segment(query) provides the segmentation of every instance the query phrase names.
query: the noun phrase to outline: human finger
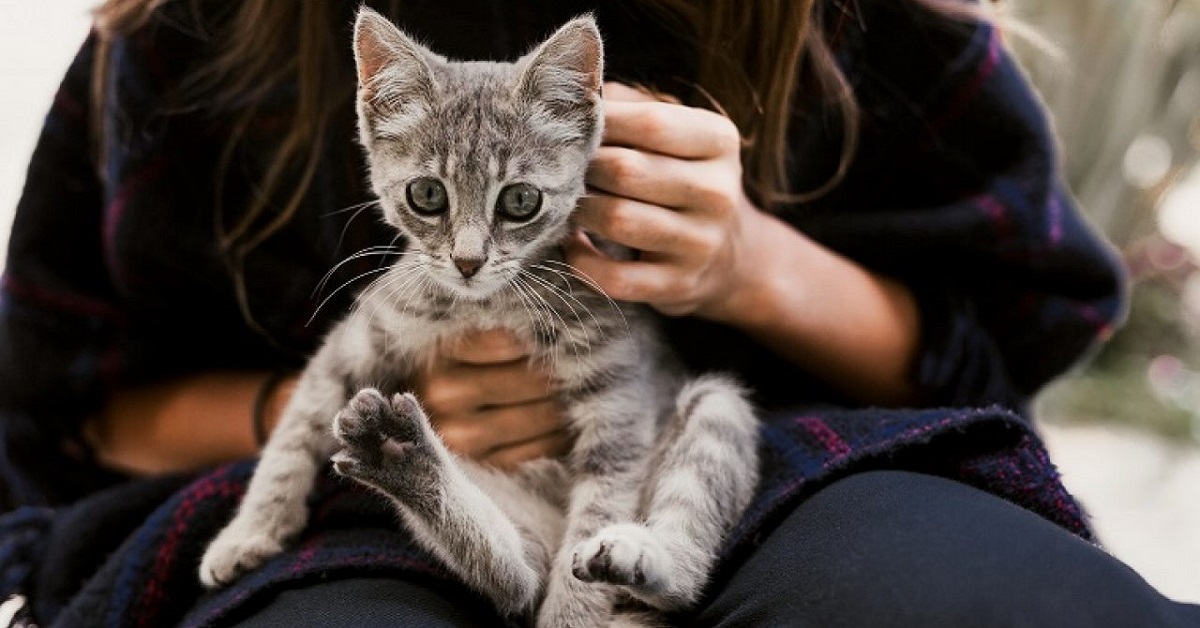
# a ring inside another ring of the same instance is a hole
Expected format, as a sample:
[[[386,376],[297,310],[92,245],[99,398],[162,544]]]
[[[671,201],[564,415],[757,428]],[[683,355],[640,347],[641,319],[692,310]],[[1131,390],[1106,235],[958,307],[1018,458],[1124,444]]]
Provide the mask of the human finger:
[[[568,453],[572,441],[565,431],[562,431],[537,439],[497,450],[484,457],[481,461],[498,468],[510,471],[525,462],[542,458],[560,458]]]
[[[665,253],[677,253],[686,250],[688,243],[695,238],[696,226],[679,213],[663,207],[628,198],[599,193],[595,193],[582,200],[573,216],[576,225],[607,240],[638,250]]]
[[[616,261],[584,243],[577,240],[568,239],[564,245],[567,255],[567,261],[581,274],[597,285],[609,297],[621,301],[650,303],[661,310],[660,305],[667,305],[666,313],[670,313],[670,305],[686,298],[694,289],[690,277],[682,277],[667,264],[642,260]]]
[[[636,148],[686,159],[706,159],[738,154],[741,146],[741,136],[736,126],[728,118],[712,111],[654,100],[642,101],[619,101],[605,102],[605,117],[604,144]]]
[[[596,190],[674,209],[704,211],[728,211],[738,202],[734,195],[741,190],[737,171],[728,169],[716,161],[688,161],[655,153],[623,147],[603,146],[596,151],[586,175],[586,183]]]
[[[430,366],[421,378],[421,400],[434,411],[453,412],[464,410],[525,403],[546,398],[553,394],[553,381],[549,373],[525,360],[520,359],[511,362],[482,364],[456,363]]]
[[[457,454],[474,459],[482,459],[499,451],[544,439],[554,440],[550,436],[564,430],[564,425],[558,400],[547,399],[537,402],[499,407],[467,414],[462,414],[437,420],[430,414],[435,428],[448,448]]]

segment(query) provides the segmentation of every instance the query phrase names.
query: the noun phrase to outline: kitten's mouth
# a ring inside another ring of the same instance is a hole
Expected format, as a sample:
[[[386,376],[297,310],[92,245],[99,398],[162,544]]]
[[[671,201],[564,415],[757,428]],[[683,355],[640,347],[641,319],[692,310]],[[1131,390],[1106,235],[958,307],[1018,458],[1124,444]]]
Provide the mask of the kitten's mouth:
[[[452,273],[444,273],[438,278],[443,287],[457,297],[477,301],[486,299],[492,296],[501,288],[501,284],[492,273],[477,273],[467,278],[456,271]]]

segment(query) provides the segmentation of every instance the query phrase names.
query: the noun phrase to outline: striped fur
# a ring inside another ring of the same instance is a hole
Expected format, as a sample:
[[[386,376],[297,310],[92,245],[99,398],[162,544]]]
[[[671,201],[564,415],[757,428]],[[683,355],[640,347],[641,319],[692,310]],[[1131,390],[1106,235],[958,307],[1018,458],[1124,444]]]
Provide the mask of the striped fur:
[[[312,360],[268,445],[236,516],[208,547],[199,572],[205,586],[222,586],[276,554],[307,522],[306,498],[322,466],[332,455],[336,471],[374,488],[393,501],[414,538],[505,614],[535,616],[540,627],[648,626],[652,612],[615,613],[615,606],[672,611],[695,603],[713,565],[720,542],[741,516],[756,486],[758,423],[740,386],[714,374],[689,381],[659,337],[648,309],[611,302],[562,261],[558,246],[584,185],[584,171],[601,135],[602,46],[592,18],[575,19],[517,63],[451,62],[422,48],[377,14],[364,9],[356,22],[360,131],[385,219],[409,240],[406,252],[360,298]],[[440,440],[416,398],[386,385],[408,375],[439,341],[479,328],[508,328],[524,338],[559,381],[574,446],[564,461],[538,460],[508,475],[453,456]],[[505,185],[528,183],[541,191],[541,208],[528,220],[505,220],[494,208]],[[409,207],[408,186],[419,176],[442,181],[447,199],[444,211],[428,216]],[[464,258],[479,264],[470,274],[462,270]]]

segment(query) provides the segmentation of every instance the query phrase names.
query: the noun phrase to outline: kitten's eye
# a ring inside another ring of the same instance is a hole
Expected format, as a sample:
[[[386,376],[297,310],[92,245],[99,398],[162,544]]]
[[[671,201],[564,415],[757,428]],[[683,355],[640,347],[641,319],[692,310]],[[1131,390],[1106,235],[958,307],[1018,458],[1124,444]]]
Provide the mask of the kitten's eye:
[[[410,207],[417,213],[430,216],[439,214],[447,210],[448,200],[446,190],[443,184],[435,178],[423,177],[410,182],[406,189],[407,200]]]
[[[542,201],[542,193],[535,187],[526,183],[516,183],[503,188],[500,193],[497,203],[496,211],[504,217],[510,220],[519,222],[531,219],[540,209]]]

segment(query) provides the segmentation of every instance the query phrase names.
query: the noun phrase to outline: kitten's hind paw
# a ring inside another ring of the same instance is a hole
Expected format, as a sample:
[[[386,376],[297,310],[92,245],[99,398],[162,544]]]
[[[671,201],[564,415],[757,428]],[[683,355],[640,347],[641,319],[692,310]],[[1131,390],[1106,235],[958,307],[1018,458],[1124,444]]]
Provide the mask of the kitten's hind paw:
[[[594,536],[579,543],[574,549],[572,557],[572,573],[578,579],[587,582],[604,582],[653,590],[661,587],[668,577],[670,559],[665,550],[646,527],[631,523],[609,525]]]
[[[390,400],[374,389],[368,388],[360,391],[335,418],[333,425],[334,436],[344,447],[330,458],[337,473],[394,493],[398,486],[406,483],[403,476],[429,468],[429,462],[437,458],[430,444],[431,433],[426,431],[427,417],[412,394],[396,394]]]

